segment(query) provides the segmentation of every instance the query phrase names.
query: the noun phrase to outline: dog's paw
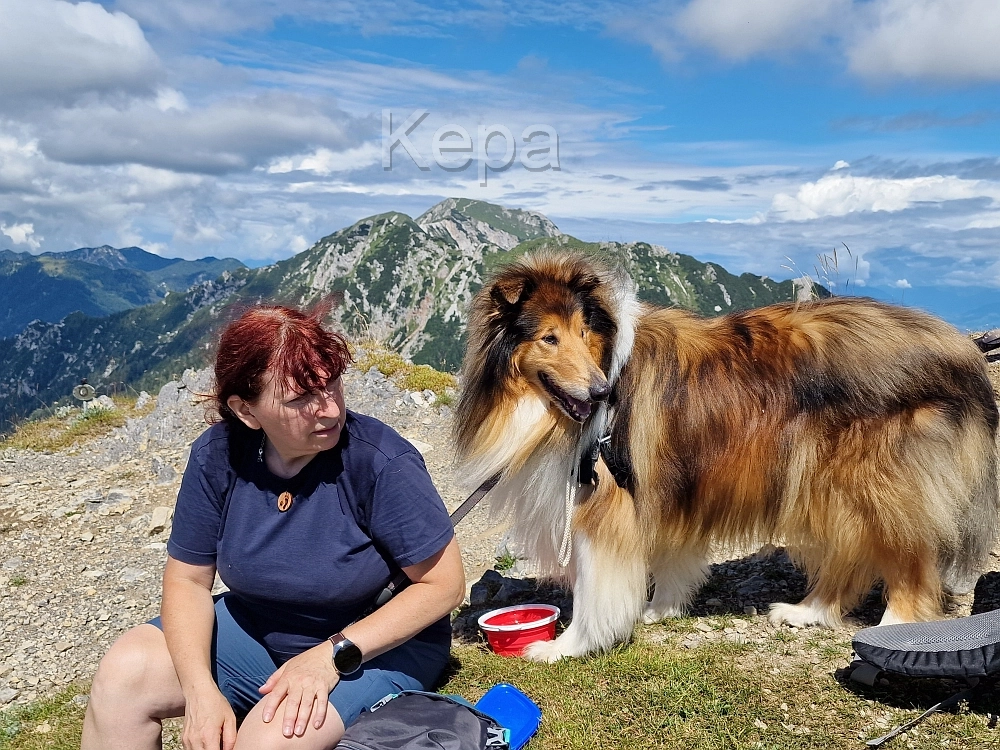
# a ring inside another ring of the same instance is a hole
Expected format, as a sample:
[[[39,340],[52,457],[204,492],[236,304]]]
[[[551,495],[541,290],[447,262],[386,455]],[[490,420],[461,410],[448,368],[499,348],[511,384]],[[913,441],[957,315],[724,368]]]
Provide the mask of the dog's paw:
[[[768,614],[768,618],[771,624],[775,626],[786,624],[795,627],[805,627],[814,625],[824,627],[833,628],[839,625],[839,620],[833,618],[827,608],[804,604],[796,605],[785,603],[776,603],[771,606]]]
[[[648,603],[643,611],[642,620],[645,624],[654,624],[662,621],[666,619],[678,617],[684,615],[684,608],[669,606],[665,608],[655,608],[652,603]]]
[[[558,661],[568,655],[563,652],[559,639],[549,641],[539,641],[529,644],[522,655],[528,660],[545,663],[553,663]]]
[[[879,622],[879,626],[892,625],[905,623],[911,621],[896,614],[892,607],[888,606],[884,612],[883,616]]]

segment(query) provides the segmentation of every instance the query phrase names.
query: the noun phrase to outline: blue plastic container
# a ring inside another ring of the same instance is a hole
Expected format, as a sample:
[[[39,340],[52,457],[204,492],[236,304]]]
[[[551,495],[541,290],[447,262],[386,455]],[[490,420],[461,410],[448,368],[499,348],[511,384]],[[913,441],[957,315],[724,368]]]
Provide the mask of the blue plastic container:
[[[510,750],[521,750],[538,729],[541,721],[541,712],[538,706],[525,694],[513,685],[506,683],[500,683],[487,691],[475,705],[476,709],[492,717],[510,732]]]

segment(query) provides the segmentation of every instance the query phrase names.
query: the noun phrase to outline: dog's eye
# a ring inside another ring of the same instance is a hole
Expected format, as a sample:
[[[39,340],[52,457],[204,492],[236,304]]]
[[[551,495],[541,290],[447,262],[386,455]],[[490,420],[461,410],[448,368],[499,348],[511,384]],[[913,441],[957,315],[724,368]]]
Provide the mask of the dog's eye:
[[[543,342],[550,345],[558,345],[558,338],[553,334],[549,334],[542,338]]]

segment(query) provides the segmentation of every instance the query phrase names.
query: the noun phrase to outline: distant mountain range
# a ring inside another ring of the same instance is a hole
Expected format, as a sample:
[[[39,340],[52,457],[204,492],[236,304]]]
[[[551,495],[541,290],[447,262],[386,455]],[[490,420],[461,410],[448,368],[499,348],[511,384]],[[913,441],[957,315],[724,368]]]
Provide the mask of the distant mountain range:
[[[187,367],[202,367],[211,361],[216,330],[243,305],[268,300],[306,306],[331,296],[336,304],[331,322],[353,335],[378,338],[416,362],[454,371],[461,363],[467,305],[494,266],[519,254],[548,245],[604,252],[620,259],[636,280],[641,299],[658,304],[682,306],[710,316],[828,291],[805,280],[776,281],[750,274],[734,276],[721,267],[645,243],[585,243],[563,233],[541,214],[464,199],[446,199],[416,219],[394,212],[369,217],[326,237],[292,258],[261,268],[229,267],[216,277],[185,290],[167,292],[162,300],[100,317],[86,311],[69,314],[59,322],[36,321],[0,343],[0,419],[4,424],[63,398],[84,376],[101,391],[119,383],[152,389]],[[172,265],[145,271],[137,267],[145,256],[117,251],[129,266],[118,269],[160,275],[164,285]],[[80,252],[82,264],[97,265],[89,258],[105,257],[109,247]]]
[[[117,248],[101,247],[37,255],[0,250],[0,339],[20,333],[33,320],[57,323],[72,312],[98,317],[159,301],[170,291],[185,291],[196,284],[217,278],[224,272],[242,268],[243,264],[235,259],[206,258],[193,261],[161,257],[136,247]]]

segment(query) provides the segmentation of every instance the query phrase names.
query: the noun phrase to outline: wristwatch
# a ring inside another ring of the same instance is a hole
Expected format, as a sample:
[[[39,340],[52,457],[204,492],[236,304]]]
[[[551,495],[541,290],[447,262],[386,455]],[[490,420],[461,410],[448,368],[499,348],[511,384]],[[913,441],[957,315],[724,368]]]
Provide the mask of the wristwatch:
[[[334,667],[341,676],[350,675],[359,669],[363,660],[363,656],[359,647],[340,632],[338,632],[328,638],[333,645],[333,654],[332,659]]]

